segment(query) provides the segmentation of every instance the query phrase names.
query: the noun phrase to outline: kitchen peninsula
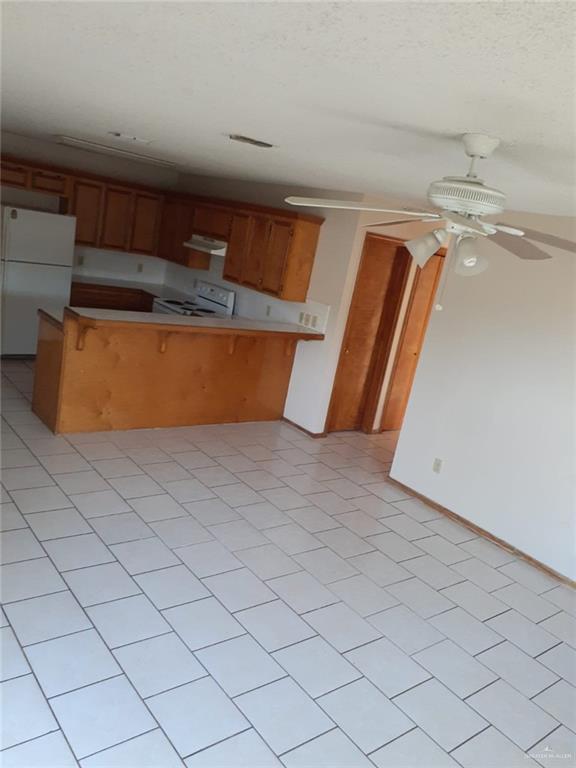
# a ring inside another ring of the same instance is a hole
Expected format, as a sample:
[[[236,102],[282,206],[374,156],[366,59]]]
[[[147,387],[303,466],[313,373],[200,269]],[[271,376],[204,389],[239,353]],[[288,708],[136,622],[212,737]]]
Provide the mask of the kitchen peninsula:
[[[32,409],[55,433],[88,432],[279,419],[282,415],[297,343],[324,339],[323,334],[291,324],[256,321],[233,317],[223,319],[162,315],[153,313],[66,307],[61,315],[39,311],[39,331]]]

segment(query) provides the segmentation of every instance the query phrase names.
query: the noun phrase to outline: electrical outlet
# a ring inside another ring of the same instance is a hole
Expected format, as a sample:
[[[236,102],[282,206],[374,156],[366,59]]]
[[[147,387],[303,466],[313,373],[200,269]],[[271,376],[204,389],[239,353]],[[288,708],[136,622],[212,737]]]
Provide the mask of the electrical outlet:
[[[270,305],[266,305],[266,316],[269,317],[271,313],[271,307]]]
[[[318,321],[318,317],[317,315],[313,315],[311,319],[311,327],[313,328],[317,328]]]
[[[142,263],[138,263],[137,267],[137,271],[138,273],[142,273],[144,268]]]
[[[437,473],[438,475],[441,471],[443,462],[440,458],[435,458],[433,462],[432,467],[433,472]]]
[[[304,325],[308,327],[310,324],[310,320],[311,318],[310,313],[305,313],[304,318]]]
[[[84,263],[84,256],[83,254],[79,254],[77,258],[77,262],[76,262],[78,266],[82,266]]]
[[[304,324],[304,312],[300,312],[299,315],[299,324]]]

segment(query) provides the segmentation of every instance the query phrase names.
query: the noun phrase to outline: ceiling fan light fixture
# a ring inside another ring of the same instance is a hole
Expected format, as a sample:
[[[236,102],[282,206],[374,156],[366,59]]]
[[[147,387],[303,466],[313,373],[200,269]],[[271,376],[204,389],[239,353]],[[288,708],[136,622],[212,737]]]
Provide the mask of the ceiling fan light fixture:
[[[421,237],[406,242],[405,246],[408,250],[419,267],[423,268],[427,262],[447,240],[448,234],[445,229],[437,229]]]
[[[476,246],[476,238],[472,237],[462,237],[457,246],[457,254],[454,269],[455,273],[461,276],[472,276],[483,273],[489,266],[489,262],[486,256],[478,252]]]

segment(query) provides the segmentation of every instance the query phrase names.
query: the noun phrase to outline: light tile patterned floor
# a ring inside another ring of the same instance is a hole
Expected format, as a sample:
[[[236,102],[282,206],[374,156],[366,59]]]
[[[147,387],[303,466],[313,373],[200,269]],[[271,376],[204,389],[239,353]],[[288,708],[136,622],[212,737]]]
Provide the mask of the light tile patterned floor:
[[[137,766],[339,768],[422,766],[480,768],[574,765],[576,750],[576,599],[570,589],[402,492],[386,479],[396,436],[346,433],[315,441],[283,422],[53,436],[29,410],[33,364],[6,361],[3,382],[2,502],[1,523],[2,759],[3,766]]]

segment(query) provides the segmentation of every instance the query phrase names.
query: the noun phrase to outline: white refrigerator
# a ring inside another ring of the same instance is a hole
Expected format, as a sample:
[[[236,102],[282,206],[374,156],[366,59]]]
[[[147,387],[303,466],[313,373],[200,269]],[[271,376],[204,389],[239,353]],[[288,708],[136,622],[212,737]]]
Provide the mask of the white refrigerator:
[[[34,355],[36,351],[38,324],[37,312],[39,308],[50,310],[60,310],[69,303],[74,249],[76,219],[72,216],[59,215],[9,206],[3,206],[2,211],[2,238],[1,355]]]

